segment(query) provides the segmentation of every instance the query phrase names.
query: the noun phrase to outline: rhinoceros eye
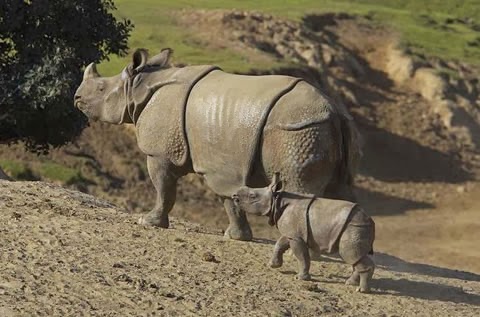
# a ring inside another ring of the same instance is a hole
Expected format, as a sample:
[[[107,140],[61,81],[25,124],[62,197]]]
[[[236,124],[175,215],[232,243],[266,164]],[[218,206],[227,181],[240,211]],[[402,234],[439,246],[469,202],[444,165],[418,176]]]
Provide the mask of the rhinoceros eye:
[[[99,92],[103,92],[105,89],[105,83],[103,82],[99,82],[97,86],[97,88]]]
[[[250,193],[249,195],[249,199],[255,199],[256,198],[256,194],[254,193]]]

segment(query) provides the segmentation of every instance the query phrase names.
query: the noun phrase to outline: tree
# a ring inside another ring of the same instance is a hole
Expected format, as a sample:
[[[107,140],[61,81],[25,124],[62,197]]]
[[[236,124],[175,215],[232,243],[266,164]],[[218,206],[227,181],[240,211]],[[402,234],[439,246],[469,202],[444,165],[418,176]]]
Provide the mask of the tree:
[[[116,8],[112,0],[1,0],[0,5],[0,144],[24,141],[28,150],[40,153],[67,143],[80,134],[87,122],[83,114],[73,107],[73,95],[82,78],[81,68],[91,62],[98,62],[108,57],[109,53],[124,55],[127,49],[127,40],[133,26],[129,20],[117,20],[112,13]]]

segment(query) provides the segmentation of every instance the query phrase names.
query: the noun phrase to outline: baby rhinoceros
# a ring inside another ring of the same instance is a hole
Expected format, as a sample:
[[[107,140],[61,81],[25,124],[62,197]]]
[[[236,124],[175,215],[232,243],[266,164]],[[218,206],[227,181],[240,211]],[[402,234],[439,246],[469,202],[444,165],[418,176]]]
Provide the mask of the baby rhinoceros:
[[[310,257],[309,249],[315,252],[338,253],[345,262],[353,266],[353,272],[346,284],[359,286],[356,291],[363,292],[369,292],[369,284],[375,268],[375,264],[368,254],[373,254],[373,244],[375,232],[375,225],[373,220],[356,204],[346,201],[325,199],[277,190],[280,184],[279,176],[276,174],[268,187],[260,188],[241,187],[232,197],[236,210],[257,215],[269,216],[269,225],[275,225],[282,235],[276,243],[270,265],[273,269],[283,265],[283,255],[290,247],[299,262],[299,271],[297,277],[303,280],[309,280]]]

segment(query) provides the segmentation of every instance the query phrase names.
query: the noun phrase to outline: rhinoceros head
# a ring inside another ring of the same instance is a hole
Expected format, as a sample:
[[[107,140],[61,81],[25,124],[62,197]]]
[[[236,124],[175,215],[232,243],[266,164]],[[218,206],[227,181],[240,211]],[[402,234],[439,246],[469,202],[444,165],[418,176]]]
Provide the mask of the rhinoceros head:
[[[259,215],[268,215],[272,207],[274,191],[275,193],[281,185],[281,182],[278,173],[275,173],[269,186],[262,188],[252,188],[244,186],[239,189],[232,197],[233,202],[236,207],[245,212],[250,214]]]
[[[132,82],[133,78],[143,71],[146,67],[151,66],[163,67],[168,64],[169,59],[172,49],[165,49],[159,54],[148,60],[148,52],[144,49],[138,49],[133,53],[132,62],[119,74],[112,77],[102,77],[98,72],[94,63],[87,66],[84,73],[82,82],[76,92],[74,102],[75,104],[88,118],[116,124],[125,123],[132,123],[127,107],[127,102],[128,84]]]

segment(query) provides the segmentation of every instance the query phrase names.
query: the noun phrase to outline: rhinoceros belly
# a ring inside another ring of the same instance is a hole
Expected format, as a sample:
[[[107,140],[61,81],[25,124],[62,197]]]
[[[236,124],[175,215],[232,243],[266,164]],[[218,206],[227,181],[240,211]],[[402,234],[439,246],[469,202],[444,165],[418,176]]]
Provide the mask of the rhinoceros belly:
[[[218,70],[212,72],[195,85],[191,92],[187,103],[185,123],[187,137],[190,154],[195,172],[204,176],[209,187],[218,194],[224,196],[230,196],[241,186],[248,184],[248,177],[257,152],[259,141],[269,112],[277,100],[292,89],[301,80],[296,78],[284,76],[251,76],[228,74]]]

